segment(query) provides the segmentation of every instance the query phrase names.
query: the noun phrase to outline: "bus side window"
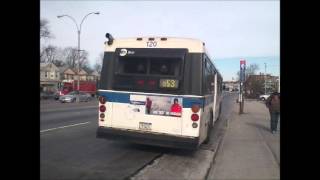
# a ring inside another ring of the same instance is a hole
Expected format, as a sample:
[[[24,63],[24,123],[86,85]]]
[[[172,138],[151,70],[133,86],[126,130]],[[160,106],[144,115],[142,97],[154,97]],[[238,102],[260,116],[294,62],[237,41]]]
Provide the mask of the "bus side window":
[[[214,90],[214,78],[212,71],[212,67],[209,59],[205,56],[205,60],[204,64],[205,62],[204,74],[205,78],[204,76],[205,82],[204,82],[205,84],[205,94],[212,94],[212,93]]]

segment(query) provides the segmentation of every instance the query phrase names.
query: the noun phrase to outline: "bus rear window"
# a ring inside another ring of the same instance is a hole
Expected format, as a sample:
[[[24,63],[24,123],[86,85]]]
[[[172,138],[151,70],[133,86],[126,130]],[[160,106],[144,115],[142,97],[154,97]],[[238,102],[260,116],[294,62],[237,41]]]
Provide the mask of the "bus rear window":
[[[120,58],[119,61],[118,72],[121,74],[146,74],[147,72],[147,60],[146,58],[142,58],[133,57],[129,58]]]
[[[175,76],[179,76],[180,74],[181,69],[182,59],[176,58],[170,58],[148,57],[119,57],[118,66],[118,73],[121,74],[129,74],[146,75]]]
[[[116,90],[129,90],[145,92],[166,92],[177,93],[181,90],[182,84],[181,80],[183,62],[183,58],[175,57],[140,57],[126,56],[124,57],[119,57],[117,62],[115,74],[112,87]]]

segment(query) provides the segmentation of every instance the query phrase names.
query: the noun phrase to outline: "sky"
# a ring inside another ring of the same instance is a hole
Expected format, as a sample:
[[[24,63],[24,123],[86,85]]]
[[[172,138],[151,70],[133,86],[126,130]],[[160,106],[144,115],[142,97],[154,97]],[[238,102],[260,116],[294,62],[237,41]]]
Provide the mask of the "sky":
[[[61,15],[66,14],[73,17],[79,25],[84,16],[91,12],[99,11],[100,15],[90,15],[84,20],[81,30],[81,49],[89,52],[89,61],[92,66],[104,50],[105,35],[107,32],[112,34],[114,38],[120,38],[144,36],[157,36],[182,37],[198,39],[206,43],[206,48],[215,64],[223,76],[224,80],[232,80],[232,77],[236,78],[236,74],[239,69],[239,62],[242,57],[247,61],[247,66],[253,63],[259,64],[259,72],[265,72],[264,63],[267,63],[267,73],[274,75],[279,75],[280,53],[280,3],[276,0],[236,1],[134,1],[76,1],[40,0],[40,18],[49,20],[49,29],[55,37],[42,43],[55,45],[62,48],[72,46],[77,48],[77,29],[75,24],[70,18],[57,18],[57,15]]]

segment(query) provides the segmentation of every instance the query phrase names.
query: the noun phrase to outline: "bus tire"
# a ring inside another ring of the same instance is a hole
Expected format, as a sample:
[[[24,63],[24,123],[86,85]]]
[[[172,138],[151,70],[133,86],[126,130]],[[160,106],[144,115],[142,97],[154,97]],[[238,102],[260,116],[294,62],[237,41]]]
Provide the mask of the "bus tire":
[[[218,113],[218,119],[220,119],[222,108],[222,102],[220,102],[219,109],[219,113],[218,111],[219,115]]]
[[[211,129],[213,128],[212,122],[213,120],[213,114],[211,111],[210,116],[210,118],[209,123],[207,127],[207,136],[203,143],[206,144],[208,144],[210,140]]]

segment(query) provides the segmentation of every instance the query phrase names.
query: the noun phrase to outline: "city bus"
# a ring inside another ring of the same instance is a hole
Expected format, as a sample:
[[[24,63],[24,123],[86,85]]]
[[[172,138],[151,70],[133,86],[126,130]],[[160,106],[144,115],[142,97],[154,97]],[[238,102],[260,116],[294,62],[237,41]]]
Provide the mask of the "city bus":
[[[205,47],[205,43],[199,40],[187,38],[163,37],[147,37],[125,38],[114,39],[108,32],[105,36],[109,39],[105,42],[104,56],[98,93],[99,97],[99,108],[98,125],[96,137],[114,140],[123,140],[135,143],[175,148],[190,149],[197,149],[201,144],[209,142],[209,134],[220,113],[222,96],[222,76],[212,62]]]

